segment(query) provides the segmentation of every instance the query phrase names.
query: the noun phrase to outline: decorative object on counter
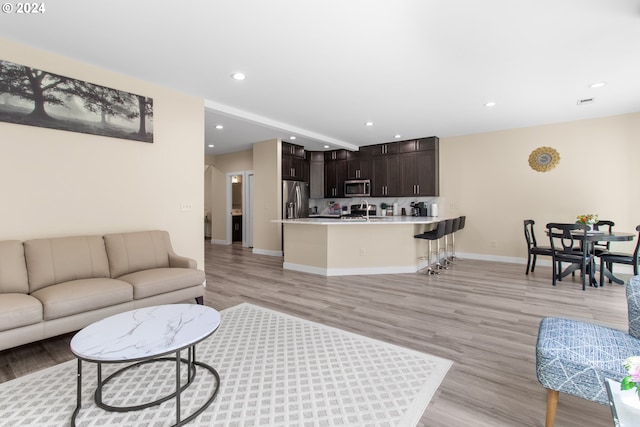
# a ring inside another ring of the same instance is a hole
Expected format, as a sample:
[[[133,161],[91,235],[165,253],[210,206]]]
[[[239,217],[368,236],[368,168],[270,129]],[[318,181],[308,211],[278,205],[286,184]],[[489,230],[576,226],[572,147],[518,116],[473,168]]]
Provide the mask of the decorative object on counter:
[[[432,203],[431,206],[431,217],[438,217],[438,204],[436,203]]]
[[[554,148],[542,146],[532,151],[529,157],[528,161],[531,168],[539,172],[547,172],[555,168],[560,161],[560,157],[558,152]]]
[[[381,211],[381,216],[385,216],[387,215],[387,211],[388,205],[386,202],[382,202],[380,205]]]
[[[393,203],[393,214],[394,216],[399,215],[399,212],[398,203]]]

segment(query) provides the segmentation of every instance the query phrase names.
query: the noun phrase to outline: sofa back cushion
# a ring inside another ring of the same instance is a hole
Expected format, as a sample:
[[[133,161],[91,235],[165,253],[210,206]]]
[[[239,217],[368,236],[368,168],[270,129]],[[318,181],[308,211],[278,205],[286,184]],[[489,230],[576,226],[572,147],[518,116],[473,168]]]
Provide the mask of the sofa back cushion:
[[[93,278],[104,278],[109,277],[109,265],[102,236],[78,236],[76,237],[69,237],[29,240],[24,242],[25,255],[29,279],[29,286],[30,292],[55,284],[75,280]]]
[[[20,293],[27,294],[29,290],[27,271],[25,260],[23,243],[20,241],[13,240],[9,241],[0,241],[0,293]]]
[[[109,234],[104,236],[105,245],[109,260],[110,272],[112,278],[116,278],[126,274],[148,269],[169,267],[169,254],[173,252],[170,242],[168,233],[165,231],[154,230],[149,231]]]

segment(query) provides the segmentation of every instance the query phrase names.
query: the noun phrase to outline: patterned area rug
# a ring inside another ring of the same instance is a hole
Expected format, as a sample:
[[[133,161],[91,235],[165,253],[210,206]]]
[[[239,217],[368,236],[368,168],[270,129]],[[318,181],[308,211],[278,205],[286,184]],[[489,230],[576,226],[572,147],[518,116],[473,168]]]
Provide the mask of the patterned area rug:
[[[451,361],[386,343],[246,303],[221,311],[221,326],[213,335],[197,345],[197,359],[214,367],[222,377],[219,391],[214,403],[188,425],[213,427],[286,426],[415,426],[451,365]],[[72,360],[0,385],[0,426],[68,426],[76,403],[76,361]],[[158,362],[131,369],[104,387],[104,402],[113,405],[136,405],[171,393],[175,387],[175,364]],[[83,405],[76,422],[80,426],[166,426],[176,423],[176,406],[174,398],[154,407],[135,412],[111,413],[98,408],[93,401],[96,365],[84,362],[83,367]],[[215,384],[215,377],[202,368],[190,387],[182,393],[181,416],[185,418],[205,402]],[[125,365],[103,366],[103,377]]]

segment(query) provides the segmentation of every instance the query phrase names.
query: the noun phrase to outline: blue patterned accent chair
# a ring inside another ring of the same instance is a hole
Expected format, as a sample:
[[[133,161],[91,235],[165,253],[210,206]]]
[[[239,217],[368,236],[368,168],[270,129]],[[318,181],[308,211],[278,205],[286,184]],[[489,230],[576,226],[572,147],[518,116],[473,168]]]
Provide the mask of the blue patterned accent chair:
[[[627,374],[622,363],[629,356],[640,356],[640,276],[635,276],[630,279],[626,290],[628,309],[629,331],[627,332],[586,322],[559,318],[545,318],[540,322],[536,348],[536,370],[538,381],[548,390],[545,427],[553,427],[558,403],[559,392],[565,393],[604,404],[609,404],[604,380],[608,378],[619,381]]]

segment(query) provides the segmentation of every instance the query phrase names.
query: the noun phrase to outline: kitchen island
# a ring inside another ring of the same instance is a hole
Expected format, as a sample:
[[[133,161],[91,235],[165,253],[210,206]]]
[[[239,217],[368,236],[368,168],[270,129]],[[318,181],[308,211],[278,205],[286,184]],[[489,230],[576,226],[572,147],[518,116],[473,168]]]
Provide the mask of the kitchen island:
[[[282,220],[274,220],[283,224],[284,263],[282,268],[329,276],[408,273],[413,273],[427,266],[427,261],[418,259],[427,255],[427,242],[423,239],[417,239],[413,236],[433,229],[437,223],[448,218],[437,217],[389,216],[391,217],[372,217],[368,220],[362,219],[305,218]]]

